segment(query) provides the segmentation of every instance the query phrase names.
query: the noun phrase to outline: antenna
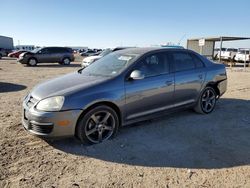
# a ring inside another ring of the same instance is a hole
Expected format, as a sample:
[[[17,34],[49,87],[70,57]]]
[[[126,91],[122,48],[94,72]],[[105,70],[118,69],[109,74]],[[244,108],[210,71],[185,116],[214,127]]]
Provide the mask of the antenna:
[[[178,43],[179,46],[181,42],[186,36],[186,34],[184,34],[180,39]]]

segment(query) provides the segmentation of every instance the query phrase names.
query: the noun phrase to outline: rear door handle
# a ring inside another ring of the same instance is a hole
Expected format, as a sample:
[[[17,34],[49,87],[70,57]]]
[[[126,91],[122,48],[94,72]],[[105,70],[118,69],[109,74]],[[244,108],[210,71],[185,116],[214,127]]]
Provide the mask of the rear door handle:
[[[173,83],[173,81],[167,81],[164,83],[168,86],[172,85]]]

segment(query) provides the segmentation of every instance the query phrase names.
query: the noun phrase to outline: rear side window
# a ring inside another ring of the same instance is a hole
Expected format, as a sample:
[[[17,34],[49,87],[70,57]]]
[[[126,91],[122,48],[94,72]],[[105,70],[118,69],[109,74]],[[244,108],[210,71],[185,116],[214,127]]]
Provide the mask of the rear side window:
[[[175,71],[182,71],[195,69],[195,63],[191,55],[185,52],[174,52],[173,51],[172,56],[174,63]]]
[[[73,51],[69,48],[55,47],[51,47],[53,48],[48,48],[50,53],[70,53]]]
[[[196,68],[203,68],[204,66],[204,64],[201,59],[196,56],[197,55],[191,54],[192,57],[194,61]]]

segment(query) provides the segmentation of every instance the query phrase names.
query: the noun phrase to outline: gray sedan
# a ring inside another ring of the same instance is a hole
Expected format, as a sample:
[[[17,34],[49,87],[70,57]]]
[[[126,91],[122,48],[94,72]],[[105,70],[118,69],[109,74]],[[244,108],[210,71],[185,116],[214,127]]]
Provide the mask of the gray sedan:
[[[153,48],[131,48],[112,53],[98,60],[93,64],[86,68],[43,83],[35,87],[30,94],[26,96],[23,102],[23,112],[22,121],[25,129],[34,134],[44,137],[58,137],[75,136],[84,142],[95,143],[99,143],[112,137],[117,133],[118,129],[122,126],[149,119],[174,111],[186,108],[192,108],[197,112],[203,114],[210,114],[214,109],[218,98],[225,93],[227,85],[227,77],[224,65],[215,63],[192,51],[183,49]]]

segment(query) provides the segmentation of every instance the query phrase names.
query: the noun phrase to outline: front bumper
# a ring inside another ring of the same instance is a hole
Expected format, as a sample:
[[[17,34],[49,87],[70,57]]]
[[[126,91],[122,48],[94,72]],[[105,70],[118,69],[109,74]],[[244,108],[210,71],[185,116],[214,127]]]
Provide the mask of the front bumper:
[[[28,60],[28,59],[23,57],[19,57],[17,61],[22,64],[27,64]]]
[[[67,137],[74,136],[75,132],[75,128],[77,123],[77,121],[82,111],[80,110],[74,110],[55,112],[45,112],[39,111],[34,108],[35,105],[29,108],[25,100],[23,103],[22,114],[22,123],[25,129],[31,133],[32,134],[43,137]]]

